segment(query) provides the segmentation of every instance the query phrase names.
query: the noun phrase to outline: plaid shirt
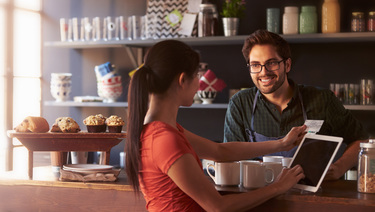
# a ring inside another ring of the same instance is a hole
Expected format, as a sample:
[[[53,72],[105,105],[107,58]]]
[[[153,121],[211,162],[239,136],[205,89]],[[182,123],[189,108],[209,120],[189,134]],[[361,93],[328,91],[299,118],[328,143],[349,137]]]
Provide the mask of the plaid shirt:
[[[281,115],[275,106],[264,98],[263,95],[259,95],[256,107],[254,119],[254,131],[268,137],[277,137],[284,136],[295,126],[302,126],[304,122],[301,105],[297,92],[301,92],[304,107],[307,115],[307,119],[314,120],[325,120],[318,134],[343,137],[346,145],[354,141],[368,138],[368,134],[364,129],[360,122],[351,114],[349,110],[346,110],[342,104],[330,90],[311,86],[297,85],[290,79],[289,83],[294,89],[294,94],[287,107],[283,111]],[[224,133],[224,142],[235,141],[248,141],[249,137],[245,130],[250,129],[251,125],[252,109],[255,95],[258,89],[255,87],[240,91],[233,96],[229,103],[225,118]]]

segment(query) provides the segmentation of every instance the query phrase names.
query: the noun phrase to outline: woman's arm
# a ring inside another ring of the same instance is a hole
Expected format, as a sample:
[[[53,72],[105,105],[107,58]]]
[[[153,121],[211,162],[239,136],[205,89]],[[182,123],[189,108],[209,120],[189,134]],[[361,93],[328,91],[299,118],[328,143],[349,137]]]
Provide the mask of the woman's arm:
[[[204,174],[201,169],[196,160],[191,154],[185,154],[175,161],[175,163],[169,168],[168,173],[169,177],[175,182],[178,187],[200,205],[205,211],[246,211],[270,199],[287,191],[295,184],[304,177],[302,169],[300,166],[296,166],[290,169],[285,169],[276,181],[270,185],[256,190],[244,193],[227,195],[221,196],[216,190],[214,186]]]
[[[304,125],[299,127],[293,127],[289,133],[283,138],[278,140],[273,141],[257,142],[239,142],[217,143],[204,138],[185,130],[185,134],[187,138],[200,158],[218,161],[232,161],[252,158],[254,157],[271,153],[289,150],[300,143],[305,133],[306,126]]]

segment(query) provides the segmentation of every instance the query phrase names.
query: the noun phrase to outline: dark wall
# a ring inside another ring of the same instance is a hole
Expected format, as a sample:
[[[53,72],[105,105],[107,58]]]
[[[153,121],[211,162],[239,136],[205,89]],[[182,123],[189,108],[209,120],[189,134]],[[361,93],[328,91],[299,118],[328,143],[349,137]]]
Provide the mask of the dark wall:
[[[290,77],[298,83],[313,85],[328,88],[329,83],[359,83],[360,78],[370,78],[375,79],[375,63],[373,63],[373,49],[375,49],[375,42],[357,42],[353,43],[313,43],[291,44],[293,65]],[[53,100],[49,92],[50,72],[72,72],[75,77],[73,81],[73,95],[96,95],[96,83],[93,69],[95,65],[110,61],[117,66],[119,71],[123,77],[125,85],[128,79],[127,75],[133,68],[126,51],[122,49],[91,49],[79,50],[45,47],[43,57],[43,100]],[[147,1],[117,0],[94,1],[86,0],[74,0],[68,1],[44,0],[46,18],[43,24],[43,36],[45,41],[55,41],[59,40],[58,18],[62,17],[87,16],[91,17],[98,16],[103,17],[109,15],[115,16],[120,15],[144,15]],[[241,52],[242,45],[219,45],[217,46],[205,46],[195,47],[201,54],[202,61],[209,63],[209,68],[213,70],[218,77],[225,80],[227,87],[215,99],[216,103],[228,103],[228,91],[232,88],[240,88],[253,86]],[[223,130],[225,109],[184,109],[179,110],[178,122],[187,129],[215,141],[221,141],[223,137]],[[246,0],[246,15],[240,22],[239,35],[247,35],[258,29],[266,27],[266,7],[279,7],[283,14],[283,7],[290,6],[315,5],[318,10],[318,22],[320,27],[322,0],[269,0],[265,1],[253,0]],[[43,106],[43,114],[49,122],[53,122],[56,116],[71,116],[78,120],[82,120],[89,115],[100,113],[108,116],[114,113],[126,117],[126,110],[122,108],[71,108]],[[341,27],[344,32],[350,31],[350,21],[351,11],[360,10],[367,12],[375,9],[375,1],[361,0],[339,0],[341,8]],[[375,131],[371,123],[375,112],[352,111],[354,115],[360,119],[371,133]],[[110,159],[112,164],[118,163],[118,152],[123,151],[123,142],[114,149]],[[126,101],[126,88],[120,100]],[[218,4],[218,11],[222,6]],[[210,0],[215,3],[222,2]]]

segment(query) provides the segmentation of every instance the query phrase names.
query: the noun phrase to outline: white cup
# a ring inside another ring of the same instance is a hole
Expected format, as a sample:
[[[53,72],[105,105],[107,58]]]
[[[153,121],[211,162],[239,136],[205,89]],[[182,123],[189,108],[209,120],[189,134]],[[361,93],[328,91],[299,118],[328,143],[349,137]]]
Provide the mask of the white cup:
[[[251,189],[260,188],[266,186],[266,184],[270,184],[274,181],[275,177],[273,169],[268,168],[263,164],[259,162],[258,163],[250,161],[246,161],[242,162],[242,169],[243,167],[242,173],[243,183],[242,181],[242,186],[247,189]],[[270,176],[269,178],[266,176]]]
[[[72,76],[72,73],[51,73],[51,81],[70,81]]]
[[[88,152],[83,152],[71,151],[71,160],[72,164],[87,164],[88,154]]]
[[[267,167],[265,168],[272,169],[273,171],[273,175],[272,175],[268,173],[266,175],[266,181],[271,181],[271,183],[275,180],[270,180],[273,178],[276,179],[278,176],[282,171],[283,167],[282,168],[282,163],[280,162],[263,162],[261,163]]]
[[[236,185],[238,186],[240,182],[240,162],[236,161],[234,162],[215,162],[215,165],[211,164],[212,163],[207,163],[207,172],[209,176],[213,179],[216,185],[232,185],[230,186]],[[215,171],[215,176],[212,175],[209,170],[210,167],[214,169]]]
[[[263,162],[280,162],[280,163],[282,162],[282,158],[285,158],[282,156],[263,156]]]
[[[241,160],[240,163],[240,186],[244,185],[243,184],[243,164],[246,163],[252,163],[261,164],[261,162],[257,160]]]
[[[284,157],[282,160],[282,166],[286,168],[289,168],[290,164],[291,163],[293,158],[291,157]]]

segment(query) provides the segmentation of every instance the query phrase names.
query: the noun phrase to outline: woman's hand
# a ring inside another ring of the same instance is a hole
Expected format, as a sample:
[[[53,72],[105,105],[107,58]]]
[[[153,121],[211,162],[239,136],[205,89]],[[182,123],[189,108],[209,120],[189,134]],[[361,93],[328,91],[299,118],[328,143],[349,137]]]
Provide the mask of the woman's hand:
[[[302,140],[304,136],[306,133],[305,131],[307,127],[305,125],[298,127],[293,127],[290,131],[285,137],[281,139],[282,146],[282,150],[280,151],[287,151],[298,145]]]
[[[292,168],[284,168],[277,178],[275,182],[273,183],[278,189],[279,194],[281,194],[287,191],[291,188],[296,184],[297,184],[299,180],[303,179],[305,177],[302,167],[299,165],[297,165]]]

